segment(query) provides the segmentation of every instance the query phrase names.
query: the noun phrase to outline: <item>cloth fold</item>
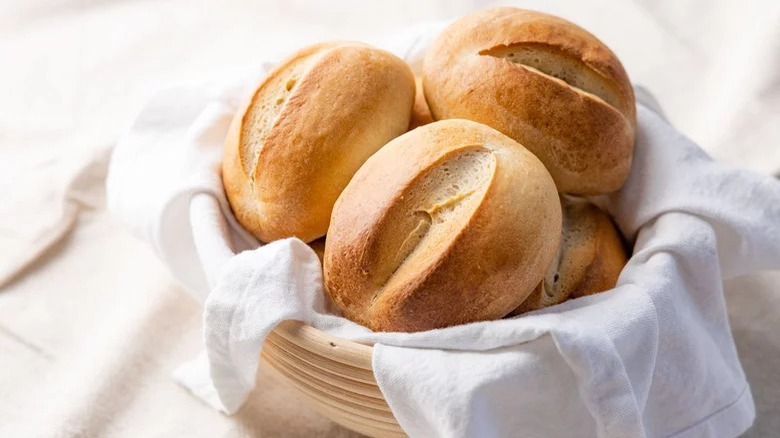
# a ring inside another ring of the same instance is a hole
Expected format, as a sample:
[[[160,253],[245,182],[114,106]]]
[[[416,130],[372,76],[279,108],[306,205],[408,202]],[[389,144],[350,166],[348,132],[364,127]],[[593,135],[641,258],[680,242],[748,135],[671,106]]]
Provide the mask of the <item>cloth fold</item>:
[[[150,243],[176,276],[204,305],[204,338],[206,353],[177,372],[178,379],[214,407],[230,414],[240,406],[254,387],[261,347],[268,332],[281,320],[298,319],[342,338],[374,344],[373,366],[378,384],[401,426],[410,436],[505,436],[520,430],[535,436],[571,435],[609,437],[669,436],[734,436],[747,429],[755,417],[752,398],[737,356],[726,316],[722,278],[780,265],[780,182],[716,163],[646,106],[638,105],[638,132],[632,174],[622,190],[604,201],[625,234],[634,242],[634,253],[613,291],[567,302],[513,319],[477,323],[420,333],[375,333],[329,312],[323,295],[320,265],[313,251],[296,238],[260,246],[235,222],[225,201],[218,175],[223,138],[241,88],[237,85],[215,93],[198,86],[172,89],[153,99],[114,154],[107,183],[110,209],[139,237]],[[426,33],[393,50],[415,66],[425,49]]]

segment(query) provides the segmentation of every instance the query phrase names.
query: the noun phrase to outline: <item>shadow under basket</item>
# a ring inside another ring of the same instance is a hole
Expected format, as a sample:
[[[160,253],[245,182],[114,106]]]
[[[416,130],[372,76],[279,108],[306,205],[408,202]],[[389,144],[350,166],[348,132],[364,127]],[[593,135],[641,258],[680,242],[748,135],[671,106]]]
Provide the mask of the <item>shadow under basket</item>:
[[[313,406],[326,417],[347,428],[372,437],[405,437],[406,435],[397,423],[376,382],[372,368],[372,347],[335,337],[298,321],[284,321],[269,334],[262,349],[261,358],[284,377]]]

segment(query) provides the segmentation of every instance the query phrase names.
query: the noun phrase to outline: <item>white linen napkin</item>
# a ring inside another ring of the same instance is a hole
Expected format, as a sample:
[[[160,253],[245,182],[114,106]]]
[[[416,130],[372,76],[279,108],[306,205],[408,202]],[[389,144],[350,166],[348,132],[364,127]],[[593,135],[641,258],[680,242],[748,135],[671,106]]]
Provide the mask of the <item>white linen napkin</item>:
[[[749,427],[755,415],[752,397],[730,336],[721,279],[780,265],[780,184],[776,180],[713,162],[698,147],[675,131],[654,110],[638,105],[639,128],[631,177],[620,192],[603,200],[634,247],[634,253],[613,291],[574,300],[513,319],[478,323],[419,333],[375,333],[329,312],[324,297],[320,266],[314,251],[296,238],[261,246],[236,223],[225,200],[218,173],[223,139],[243,86],[252,85],[258,75],[248,75],[253,79],[222,90],[201,86],[184,86],[164,91],[152,99],[114,153],[107,182],[109,209],[139,237],[152,244],[173,273],[204,305],[204,355],[177,371],[177,378],[201,398],[226,413],[235,412],[254,388],[260,350],[267,334],[280,320],[298,319],[342,338],[374,343],[373,367],[377,382],[400,425],[411,436],[509,436],[514,435],[628,437],[655,436],[736,436]],[[436,26],[412,38],[399,38],[392,50],[416,65]]]

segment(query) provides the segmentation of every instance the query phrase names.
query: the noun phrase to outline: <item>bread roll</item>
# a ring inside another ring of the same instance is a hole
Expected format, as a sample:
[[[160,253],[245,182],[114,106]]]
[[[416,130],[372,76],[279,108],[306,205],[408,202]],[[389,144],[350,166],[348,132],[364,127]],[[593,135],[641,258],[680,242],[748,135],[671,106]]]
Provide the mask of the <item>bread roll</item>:
[[[326,237],[322,237],[309,243],[309,245],[315,253],[319,259],[321,264],[324,256],[324,252]]]
[[[433,119],[431,115],[430,110],[426,101],[422,87],[422,78],[418,76],[415,80],[416,88],[416,94],[410,122],[408,130],[411,130],[420,126],[433,122]]]
[[[465,118],[486,124],[511,137],[531,150],[548,167],[561,193],[602,194],[616,191],[623,185],[631,167],[636,122],[634,94],[627,75],[619,60],[602,42],[581,28],[563,19],[532,11],[508,7],[481,11],[457,20],[438,37],[427,52],[423,69],[423,89],[434,119]]]
[[[391,139],[405,132],[408,126],[415,93],[414,77],[406,64],[390,53],[358,43],[335,42],[306,47],[279,65],[256,89],[247,103],[236,115],[228,134],[223,165],[223,181],[228,198],[238,221],[260,240],[266,242],[293,236],[308,242],[325,235],[333,204],[354,173],[370,155]]]
[[[614,287],[621,271],[628,260],[621,237],[608,214],[583,200],[563,197],[563,225],[560,248],[544,279],[531,295],[515,310],[510,315],[515,315],[561,303],[570,298],[575,298],[608,290]]]
[[[541,162],[524,147],[490,127],[468,120],[446,120],[422,126],[392,141],[366,161],[341,195],[335,205],[327,237],[324,259],[325,288],[344,316],[377,331],[420,331],[476,321],[501,318],[522,303],[543,277],[557,249],[561,228],[560,202],[552,178]]]

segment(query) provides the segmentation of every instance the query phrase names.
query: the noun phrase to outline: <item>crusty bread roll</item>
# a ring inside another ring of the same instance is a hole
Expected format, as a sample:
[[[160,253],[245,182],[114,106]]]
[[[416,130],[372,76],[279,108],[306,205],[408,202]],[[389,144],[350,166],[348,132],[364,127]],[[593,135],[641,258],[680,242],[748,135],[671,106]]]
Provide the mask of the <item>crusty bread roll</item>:
[[[554,182],[542,163],[524,147],[490,127],[467,120],[446,120],[419,127],[390,142],[365,162],[340,196],[334,208],[325,248],[324,271],[326,289],[344,316],[377,331],[419,331],[475,321],[501,318],[522,303],[543,277],[557,249],[561,228],[561,209]]]
[[[423,69],[423,89],[434,119],[464,118],[485,123],[511,137],[531,150],[548,167],[561,193],[602,194],[619,190],[630,172],[636,124],[634,94],[627,75],[617,57],[599,40],[581,28],[561,18],[517,8],[498,8],[481,11],[459,19],[442,32],[427,52]]]
[[[238,221],[263,242],[294,236],[308,242],[325,235],[333,204],[354,173],[370,155],[391,139],[405,132],[408,126],[415,93],[414,78],[409,68],[402,60],[387,52],[360,43],[335,42],[306,47],[279,65],[256,89],[247,103],[236,115],[227,137],[223,167],[223,181],[228,198]]]
[[[410,122],[409,126],[409,130],[425,125],[434,121],[431,115],[430,110],[426,101],[422,87],[422,77],[416,77],[415,81],[416,87],[416,94]]]
[[[516,309],[510,314],[511,316],[561,303],[570,298],[575,298],[608,290],[614,287],[621,271],[627,261],[627,255],[621,237],[608,214],[597,207],[581,199],[564,197],[562,201],[563,217],[563,225],[560,245],[557,254],[544,279],[529,297]]]
[[[309,243],[309,246],[313,249],[322,264],[324,252],[326,237],[322,237]]]

